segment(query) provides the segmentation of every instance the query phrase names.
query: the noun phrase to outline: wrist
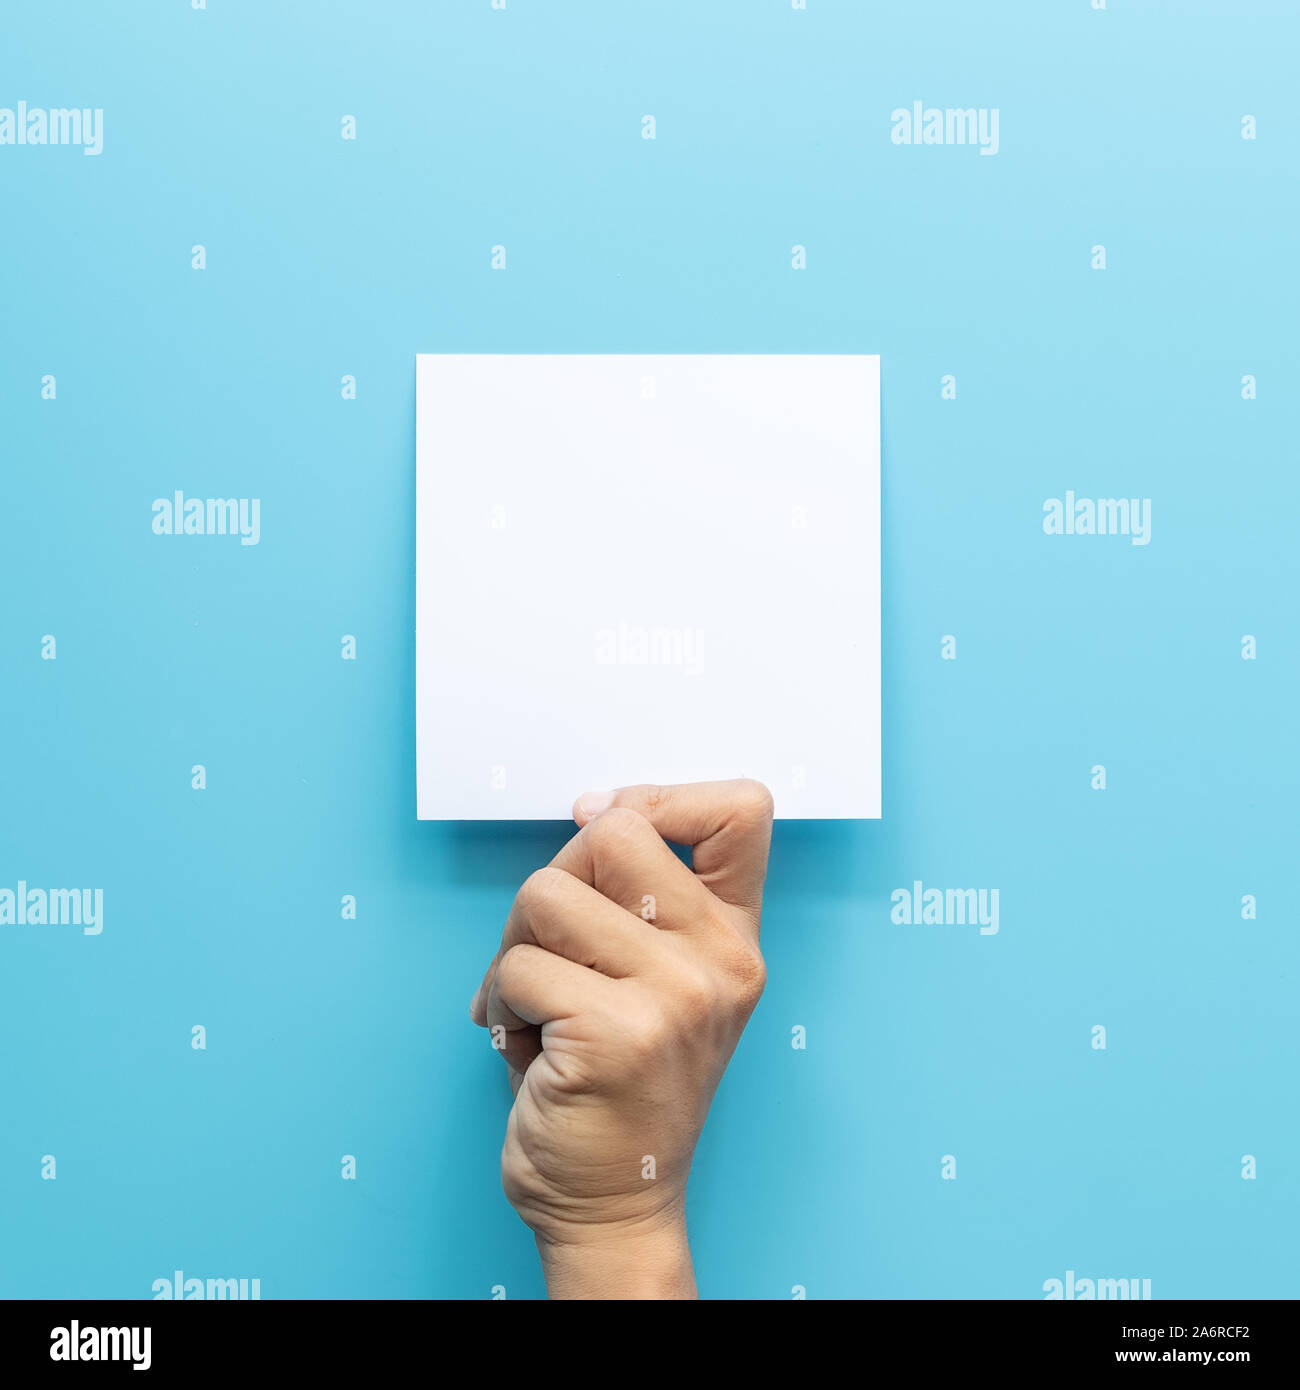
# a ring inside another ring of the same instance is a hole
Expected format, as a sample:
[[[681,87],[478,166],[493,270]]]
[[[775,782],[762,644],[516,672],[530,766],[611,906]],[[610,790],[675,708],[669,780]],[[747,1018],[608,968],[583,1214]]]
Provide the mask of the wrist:
[[[623,1223],[587,1227],[571,1232],[536,1236],[549,1298],[592,1300],[677,1300],[698,1298],[683,1213],[642,1226]]]

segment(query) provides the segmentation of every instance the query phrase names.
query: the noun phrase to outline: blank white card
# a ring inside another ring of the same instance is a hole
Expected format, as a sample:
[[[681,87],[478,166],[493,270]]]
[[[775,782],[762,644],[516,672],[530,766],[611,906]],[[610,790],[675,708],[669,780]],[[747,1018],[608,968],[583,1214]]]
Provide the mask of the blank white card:
[[[420,355],[417,359],[417,814],[424,819],[568,819],[574,798],[587,789],[740,777],[756,777],[771,787],[779,818],[863,818],[880,816],[880,477],[879,358],[867,356]]]

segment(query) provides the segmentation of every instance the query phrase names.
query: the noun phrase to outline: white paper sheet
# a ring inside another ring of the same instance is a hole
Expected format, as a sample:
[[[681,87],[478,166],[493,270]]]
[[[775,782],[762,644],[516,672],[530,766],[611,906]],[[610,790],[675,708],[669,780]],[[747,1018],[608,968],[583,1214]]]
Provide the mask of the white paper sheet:
[[[587,789],[750,776],[771,787],[779,818],[878,817],[880,813],[880,483],[879,358],[863,356],[636,356],[420,355],[417,360],[417,810],[421,819],[568,819],[574,798]]]

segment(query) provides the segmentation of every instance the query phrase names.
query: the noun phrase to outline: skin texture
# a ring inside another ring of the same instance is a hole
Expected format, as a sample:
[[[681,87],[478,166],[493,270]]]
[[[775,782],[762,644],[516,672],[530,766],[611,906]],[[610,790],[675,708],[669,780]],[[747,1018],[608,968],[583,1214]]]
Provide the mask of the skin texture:
[[[714,1092],[765,984],[758,931],[772,820],[772,797],[759,782],[733,781],[583,794],[573,808],[579,830],[549,865],[530,876],[516,896],[498,950],[471,1005],[472,1021],[487,1029],[506,1063],[514,1099],[502,1153],[502,1182],[508,1199],[535,1234],[551,1298],[695,1298],[696,1290],[686,1233],[684,1199],[691,1158]],[[682,863],[667,841],[691,847],[692,868]]]

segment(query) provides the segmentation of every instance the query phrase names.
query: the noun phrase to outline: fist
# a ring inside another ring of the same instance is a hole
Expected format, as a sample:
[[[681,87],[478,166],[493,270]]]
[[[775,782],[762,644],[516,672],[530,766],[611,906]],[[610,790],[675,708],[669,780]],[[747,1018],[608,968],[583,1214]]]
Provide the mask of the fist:
[[[692,1155],[716,1087],[765,985],[758,929],[772,822],[772,796],[757,782],[740,781],[667,787],[641,786],[580,797],[573,810],[580,829],[549,865],[530,876],[515,899],[496,954],[470,1007],[505,1061],[514,1098],[502,1153],[502,1179],[507,1198],[536,1235],[552,1296],[693,1296],[694,1288],[685,1236],[684,1195]],[[689,869],[669,846],[669,841],[692,848]]]

